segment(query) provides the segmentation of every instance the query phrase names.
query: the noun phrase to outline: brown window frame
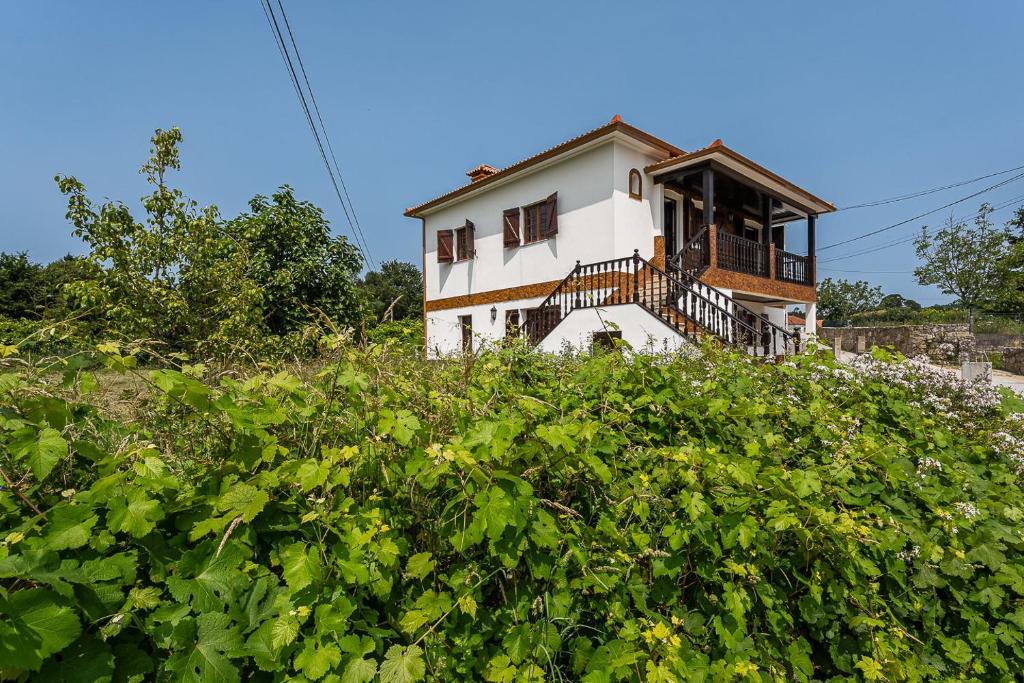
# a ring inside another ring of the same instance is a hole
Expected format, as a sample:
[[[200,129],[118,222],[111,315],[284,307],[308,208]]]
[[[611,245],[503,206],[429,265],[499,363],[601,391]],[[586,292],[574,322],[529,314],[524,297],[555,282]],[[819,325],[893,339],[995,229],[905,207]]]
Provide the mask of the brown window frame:
[[[628,177],[628,194],[630,198],[638,201],[642,200],[643,184],[642,176],[639,170],[633,167],[629,172]],[[633,189],[633,181],[635,177],[637,185],[636,193]]]
[[[554,238],[558,234],[557,207],[557,192],[550,195],[544,200],[522,207],[523,214],[522,231],[523,244],[531,244]]]
[[[458,317],[461,334],[461,348],[463,353],[472,353],[472,314],[467,315],[459,315]]]
[[[467,220],[464,226],[454,230],[454,235],[453,260],[457,262],[474,259],[476,255],[475,242],[475,227],[473,223]]]

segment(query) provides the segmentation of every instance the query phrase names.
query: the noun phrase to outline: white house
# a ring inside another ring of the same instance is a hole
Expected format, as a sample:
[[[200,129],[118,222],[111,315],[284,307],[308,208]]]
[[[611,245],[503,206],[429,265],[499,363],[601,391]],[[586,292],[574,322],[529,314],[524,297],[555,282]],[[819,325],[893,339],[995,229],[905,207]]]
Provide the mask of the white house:
[[[611,122],[500,170],[483,164],[468,172],[471,182],[404,212],[422,220],[425,334],[428,351],[433,356],[469,350],[482,341],[523,334],[543,349],[557,350],[567,343],[583,349],[617,336],[639,347],[674,348],[709,334],[762,355],[782,355],[799,344],[799,337],[786,328],[786,306],[800,303],[806,310],[806,334],[815,332],[815,218],[835,207],[716,141],[702,149],[688,153],[615,117]],[[807,255],[786,252],[786,230],[799,222],[807,226]]]

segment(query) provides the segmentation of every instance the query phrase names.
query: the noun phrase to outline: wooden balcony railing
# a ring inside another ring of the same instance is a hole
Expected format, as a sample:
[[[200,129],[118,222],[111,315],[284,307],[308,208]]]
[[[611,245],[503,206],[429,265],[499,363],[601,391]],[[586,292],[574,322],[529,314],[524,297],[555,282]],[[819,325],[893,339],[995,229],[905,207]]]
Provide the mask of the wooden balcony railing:
[[[776,262],[775,267],[775,279],[783,281],[809,285],[813,284],[811,276],[810,261],[809,257],[795,254],[776,248],[775,253]]]
[[[719,231],[717,238],[717,254],[718,266],[725,269],[762,277],[770,276],[767,245],[731,234]]]
[[[773,244],[764,244],[718,230],[714,224],[701,229],[681,251],[667,261],[669,271],[681,271],[698,278],[707,268],[717,268],[780,281],[811,286],[815,286],[814,261],[812,257],[795,254],[778,248]]]

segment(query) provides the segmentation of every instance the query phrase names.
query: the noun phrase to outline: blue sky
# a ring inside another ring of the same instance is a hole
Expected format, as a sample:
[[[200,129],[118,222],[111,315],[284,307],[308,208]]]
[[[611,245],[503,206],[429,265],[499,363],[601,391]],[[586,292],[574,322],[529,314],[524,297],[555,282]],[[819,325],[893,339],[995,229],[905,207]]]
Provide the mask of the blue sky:
[[[364,3],[289,1],[286,7],[372,254],[378,262],[392,257],[419,263],[419,222],[402,216],[403,209],[463,183],[465,171],[480,163],[503,166],[622,114],[623,119],[689,150],[721,137],[731,147],[841,206],[911,192],[1024,164],[1020,37],[1024,3],[907,2],[901,3],[745,2],[717,3],[529,2]],[[103,1],[9,3],[0,30],[0,199],[0,251],[27,251],[41,262],[83,249],[64,220],[64,204],[51,178],[57,173],[75,174],[94,196],[136,201],[147,190],[139,173],[154,127],[180,126],[185,137],[182,173],[174,179],[189,195],[231,216],[244,208],[249,197],[287,183],[326,210],[337,232],[348,230],[257,1],[148,3]],[[912,244],[819,265],[819,276],[862,278],[930,304],[944,299],[936,290],[914,285]],[[915,200],[825,217],[819,221],[818,247],[922,213],[999,179]],[[922,222],[939,223],[944,213],[851,245],[819,252],[820,259],[848,254],[912,234]],[[984,196],[995,204],[1024,194],[1024,179]],[[974,213],[981,198],[956,207],[957,216]]]

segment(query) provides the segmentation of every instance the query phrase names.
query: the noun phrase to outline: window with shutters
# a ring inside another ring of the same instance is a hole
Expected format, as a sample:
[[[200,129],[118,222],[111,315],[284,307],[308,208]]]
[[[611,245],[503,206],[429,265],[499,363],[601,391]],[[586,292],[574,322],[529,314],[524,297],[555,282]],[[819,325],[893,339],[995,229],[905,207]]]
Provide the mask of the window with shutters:
[[[523,235],[523,243],[530,243],[554,237],[557,233],[557,193],[554,193],[545,200],[523,208],[523,220],[524,224]]]
[[[642,177],[638,169],[634,168],[629,171],[628,180],[628,189],[629,197],[636,200],[642,200]]]

